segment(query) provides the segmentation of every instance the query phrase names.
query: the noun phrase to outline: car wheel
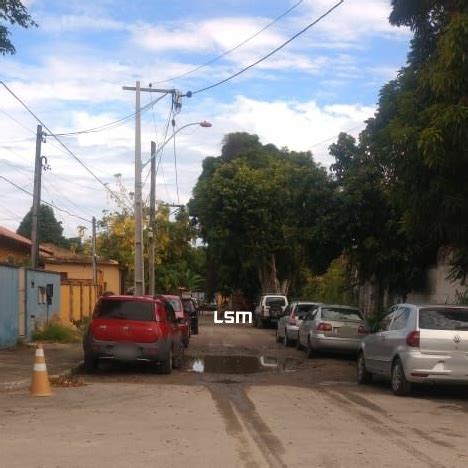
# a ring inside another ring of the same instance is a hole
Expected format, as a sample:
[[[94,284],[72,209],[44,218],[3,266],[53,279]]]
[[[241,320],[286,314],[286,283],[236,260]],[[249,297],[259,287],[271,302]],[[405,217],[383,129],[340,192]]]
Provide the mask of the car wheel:
[[[178,356],[173,358],[172,364],[172,368],[174,369],[178,369],[182,366],[184,358],[184,348],[182,344],[180,347],[179,355]]]
[[[367,369],[365,364],[365,360],[363,352],[360,352],[359,357],[358,355],[357,370],[357,383],[361,385],[363,385],[371,383],[372,379],[372,375]]]
[[[392,386],[392,390],[395,395],[401,396],[405,396],[411,394],[412,387],[411,383],[407,381],[404,373],[404,369],[400,359],[397,358],[394,363],[392,367],[391,380]]]
[[[172,370],[173,357],[172,350],[170,348],[168,357],[164,360],[159,362],[160,370],[161,374],[170,374]]]
[[[279,334],[279,330],[277,327],[276,332],[276,341],[277,343],[281,343],[283,340],[283,339]]]
[[[86,373],[93,373],[96,371],[97,367],[97,360],[93,355],[85,354],[84,357],[84,362],[83,366]]]
[[[312,346],[310,339],[310,337],[308,337],[307,343],[307,347],[306,351],[307,355],[308,358],[312,358],[315,357],[315,351]]]
[[[264,325],[263,322],[262,318],[259,316],[257,316],[256,321],[256,327],[260,329],[262,329]]]

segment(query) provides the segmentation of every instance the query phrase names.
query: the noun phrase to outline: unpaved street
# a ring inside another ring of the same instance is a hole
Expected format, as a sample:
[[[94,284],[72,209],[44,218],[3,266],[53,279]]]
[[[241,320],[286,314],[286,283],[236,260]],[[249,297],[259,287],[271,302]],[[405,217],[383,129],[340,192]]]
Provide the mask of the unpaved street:
[[[308,361],[300,351],[275,343],[273,330],[258,330],[248,326],[213,325],[210,317],[203,317],[199,335],[192,337],[185,369],[164,377],[146,368],[122,366],[102,369],[96,376],[80,375],[79,379],[87,385],[74,388],[56,388],[54,397],[34,400],[24,392],[0,393],[0,467],[145,467],[149,466],[254,467],[312,466],[317,467],[466,467],[468,462],[468,398],[463,389],[421,389],[411,398],[395,398],[384,382],[362,388],[354,384],[354,360],[330,355]],[[224,364],[226,373],[193,372],[195,362],[204,363],[204,369],[219,371]],[[255,368],[249,356],[262,356],[266,367]],[[247,356],[245,360],[234,360],[233,355]],[[216,356],[212,363],[206,355]],[[253,373],[234,373],[245,370]]]

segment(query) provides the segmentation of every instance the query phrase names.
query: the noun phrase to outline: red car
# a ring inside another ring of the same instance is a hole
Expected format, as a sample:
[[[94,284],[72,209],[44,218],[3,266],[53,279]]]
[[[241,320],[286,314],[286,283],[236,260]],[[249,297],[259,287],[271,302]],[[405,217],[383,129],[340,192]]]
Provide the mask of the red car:
[[[178,323],[182,333],[182,342],[187,349],[189,342],[191,333],[190,330],[190,318],[184,310],[182,302],[180,297],[175,295],[162,295],[162,297],[168,301],[174,309]]]
[[[84,358],[84,366],[87,371],[94,371],[99,359],[109,359],[123,361],[147,361],[157,364],[162,373],[169,374],[173,368],[177,368],[181,366],[184,354],[181,331],[173,308],[164,297],[157,296],[153,297],[145,296],[107,296],[100,298],[94,309],[93,316],[83,340]]]

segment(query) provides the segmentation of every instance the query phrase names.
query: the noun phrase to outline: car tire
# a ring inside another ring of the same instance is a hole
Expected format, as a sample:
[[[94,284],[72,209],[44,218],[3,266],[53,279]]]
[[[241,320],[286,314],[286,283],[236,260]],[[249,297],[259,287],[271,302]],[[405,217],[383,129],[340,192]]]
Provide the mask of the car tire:
[[[256,327],[260,329],[264,328],[264,324],[262,318],[258,316],[256,318]]]
[[[357,382],[359,385],[363,385],[370,384],[372,381],[372,375],[367,369],[365,363],[365,359],[362,350],[359,354],[357,364]]]
[[[83,366],[86,373],[92,373],[96,372],[97,368],[97,359],[94,355],[85,354],[84,357],[84,361]]]
[[[283,339],[279,334],[279,331],[277,327],[276,332],[276,342],[278,343],[282,343]]]
[[[308,337],[307,344],[306,353],[308,358],[310,359],[315,357],[316,353],[314,349],[312,347],[311,340],[310,342],[310,337]]]
[[[177,369],[181,368],[183,363],[185,351],[184,353],[184,346],[182,345],[181,344],[179,354],[177,357],[173,357],[172,363],[172,367],[173,369]]]
[[[169,356],[164,360],[159,362],[160,373],[163,374],[170,374],[172,370],[173,359],[172,355],[173,357],[172,349],[170,349],[169,352]]]
[[[392,367],[391,380],[392,390],[395,395],[402,396],[406,396],[410,394],[412,389],[412,383],[408,382],[405,375],[403,366],[400,359],[398,357],[394,362]]]
[[[302,350],[303,348],[300,342],[299,334],[298,332],[298,336],[296,342],[296,349],[298,350]]]

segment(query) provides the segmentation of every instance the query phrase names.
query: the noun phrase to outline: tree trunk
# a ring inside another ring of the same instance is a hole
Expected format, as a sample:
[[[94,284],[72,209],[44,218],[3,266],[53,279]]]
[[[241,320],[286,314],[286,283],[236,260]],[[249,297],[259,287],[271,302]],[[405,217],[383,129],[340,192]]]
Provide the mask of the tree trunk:
[[[281,285],[277,277],[276,260],[274,254],[272,254],[269,260],[260,265],[258,269],[259,280],[262,288],[262,293],[286,294],[289,287],[289,280],[284,280]]]

